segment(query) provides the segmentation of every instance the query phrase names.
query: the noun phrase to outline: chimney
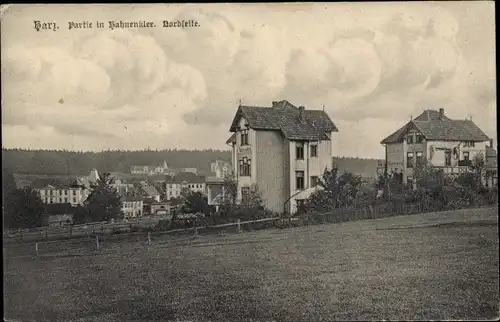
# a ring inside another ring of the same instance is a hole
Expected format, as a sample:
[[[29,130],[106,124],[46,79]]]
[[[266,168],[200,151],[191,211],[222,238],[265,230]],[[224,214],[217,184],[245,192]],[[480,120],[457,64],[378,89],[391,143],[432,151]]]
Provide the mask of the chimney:
[[[444,110],[445,109],[441,108],[439,110],[439,119],[442,120],[444,119]]]
[[[299,112],[299,117],[301,121],[304,119],[304,113],[305,107],[303,106],[301,106],[298,108]]]

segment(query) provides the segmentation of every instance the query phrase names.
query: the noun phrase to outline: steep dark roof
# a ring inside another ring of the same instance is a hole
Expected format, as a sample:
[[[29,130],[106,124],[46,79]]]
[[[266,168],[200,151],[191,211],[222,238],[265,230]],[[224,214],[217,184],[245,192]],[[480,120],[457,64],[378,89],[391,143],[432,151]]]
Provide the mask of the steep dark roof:
[[[14,179],[17,188],[23,188],[27,186],[31,187],[33,189],[41,189],[46,187],[50,185],[58,189],[62,189],[70,187],[75,187],[79,186],[77,183],[77,176],[55,175],[27,174],[23,174],[13,173]]]
[[[239,106],[230,128],[230,132],[236,132],[239,124],[240,118],[243,117],[247,120],[249,127],[255,130],[273,130],[280,131],[287,139],[294,140],[328,140],[329,138],[325,132],[338,132],[338,129],[330,118],[324,111],[318,110],[303,110],[303,116],[301,120],[300,115],[300,109],[285,100],[284,100],[279,102],[273,102],[273,106],[271,107]]]
[[[166,176],[166,183],[181,183],[185,181],[188,183],[203,183],[205,182],[205,178],[206,177],[197,175],[191,172],[181,172],[171,177]]]
[[[471,120],[453,120],[445,116],[441,120],[439,116],[439,111],[433,110],[427,110],[413,120],[411,120],[398,130],[387,137],[381,142],[382,144],[391,143],[395,143],[401,141],[403,136],[407,131],[409,129],[413,127],[419,130],[425,137],[428,140],[457,141],[474,141],[481,142],[489,140],[488,136]]]
[[[160,194],[154,186],[151,186],[147,185],[142,187],[143,192],[147,195],[150,196],[160,195]]]

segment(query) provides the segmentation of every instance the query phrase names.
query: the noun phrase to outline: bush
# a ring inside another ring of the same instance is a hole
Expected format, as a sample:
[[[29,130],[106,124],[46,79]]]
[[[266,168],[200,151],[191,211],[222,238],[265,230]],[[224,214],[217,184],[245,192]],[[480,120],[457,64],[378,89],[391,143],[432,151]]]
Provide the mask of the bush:
[[[164,219],[160,219],[158,223],[155,228],[162,231],[167,230],[171,227],[172,221]]]

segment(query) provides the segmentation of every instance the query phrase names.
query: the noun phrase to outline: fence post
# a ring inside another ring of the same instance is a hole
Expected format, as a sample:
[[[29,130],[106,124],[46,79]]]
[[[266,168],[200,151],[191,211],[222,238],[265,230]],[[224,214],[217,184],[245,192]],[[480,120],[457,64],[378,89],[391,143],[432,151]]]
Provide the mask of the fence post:
[[[46,227],[45,236],[45,240],[49,239],[48,238],[48,226]]]
[[[95,234],[95,224],[93,224],[93,234]]]
[[[239,234],[241,232],[241,228],[240,219],[238,219],[237,222],[237,230]]]
[[[148,232],[148,245],[151,245],[150,232]]]
[[[72,226],[70,226],[69,229],[69,234],[71,238],[72,236]]]
[[[35,246],[36,251],[36,255],[39,256],[38,243],[36,243]]]
[[[100,236],[96,235],[96,245],[98,251],[99,249],[99,237]]]

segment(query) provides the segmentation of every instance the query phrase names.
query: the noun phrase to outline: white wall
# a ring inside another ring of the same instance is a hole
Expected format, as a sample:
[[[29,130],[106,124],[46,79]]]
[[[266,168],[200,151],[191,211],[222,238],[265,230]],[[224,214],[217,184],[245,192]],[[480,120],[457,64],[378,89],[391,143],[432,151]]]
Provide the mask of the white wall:
[[[304,199],[308,197],[314,190],[311,186],[311,177],[316,176],[321,177],[323,175],[325,168],[331,171],[332,163],[332,141],[327,140],[319,142],[318,147],[317,157],[310,157],[310,144],[317,144],[317,141],[304,143],[304,160],[296,160],[296,148],[297,142],[291,140],[289,144],[290,171],[289,175],[290,179],[290,186],[289,197],[293,196],[289,201],[289,208],[291,213],[296,212],[296,204],[297,200]],[[295,171],[304,171],[304,191],[300,192],[296,188],[296,175]]]

